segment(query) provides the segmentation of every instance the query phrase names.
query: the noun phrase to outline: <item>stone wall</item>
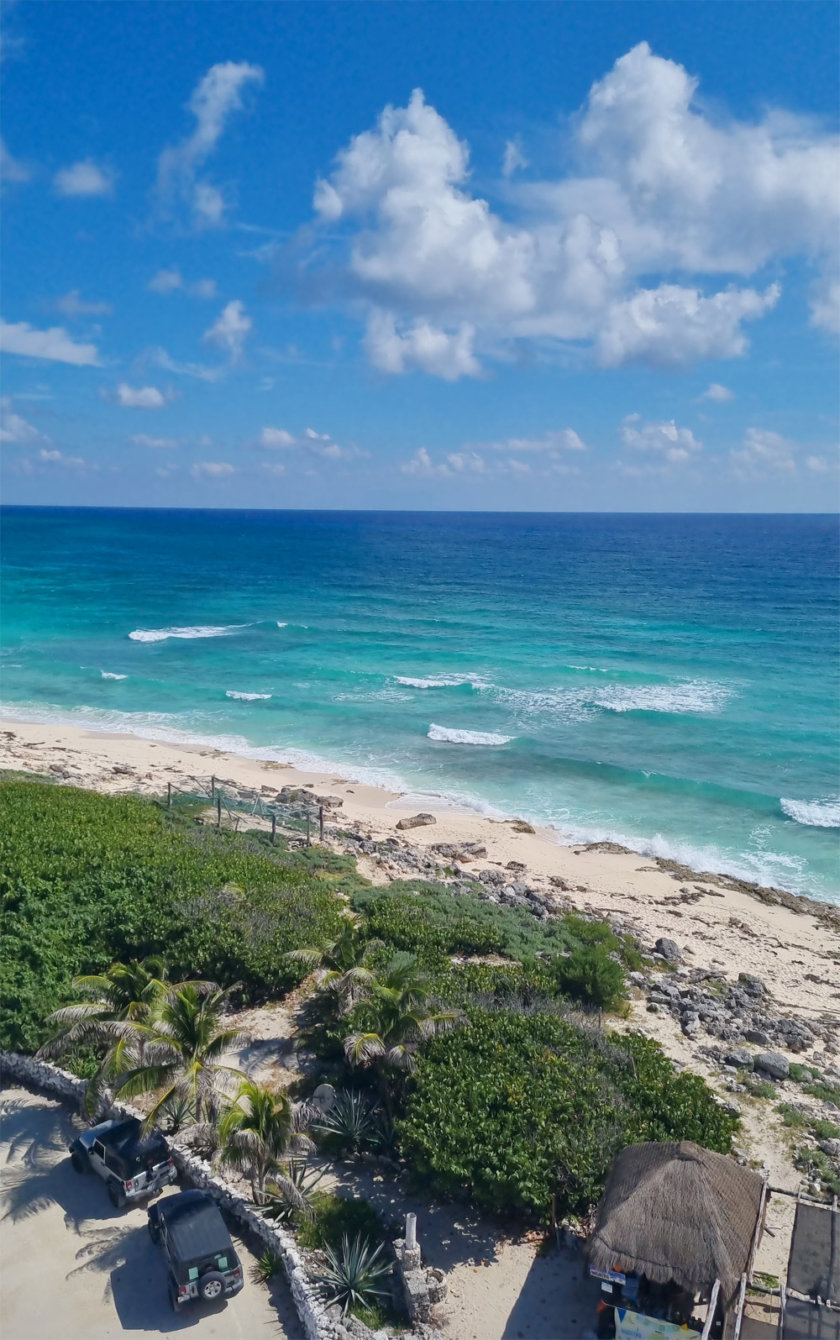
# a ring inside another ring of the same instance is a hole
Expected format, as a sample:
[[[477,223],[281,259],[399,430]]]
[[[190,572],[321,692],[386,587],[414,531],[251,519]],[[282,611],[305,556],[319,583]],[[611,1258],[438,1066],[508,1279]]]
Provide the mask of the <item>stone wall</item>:
[[[308,1340],[347,1340],[360,1334],[359,1324],[352,1320],[347,1328],[336,1314],[339,1309],[327,1307],[309,1278],[301,1253],[292,1235],[280,1226],[266,1221],[250,1201],[241,1196],[232,1186],[213,1173],[209,1163],[171,1144],[172,1156],[182,1177],[192,1185],[206,1192],[240,1224],[248,1236],[281,1258],[293,1300]],[[85,1092],[86,1082],[51,1064],[12,1052],[0,1051],[0,1072],[6,1079],[80,1106]],[[115,1103],[112,1110],[117,1115],[143,1118],[143,1114],[127,1104]]]

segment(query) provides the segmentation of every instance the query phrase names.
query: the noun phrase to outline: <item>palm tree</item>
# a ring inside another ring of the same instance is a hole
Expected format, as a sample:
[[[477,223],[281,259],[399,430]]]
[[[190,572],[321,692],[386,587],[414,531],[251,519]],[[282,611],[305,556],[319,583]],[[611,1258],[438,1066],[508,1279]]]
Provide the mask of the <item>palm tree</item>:
[[[104,1097],[105,1091],[134,1060],[143,1061],[143,1040],[137,1037],[134,1025],[150,1021],[159,1002],[170,988],[163,963],[158,957],[148,957],[143,960],[112,964],[103,974],[76,976],[72,982],[73,989],[89,998],[81,1003],[64,1007],[50,1015],[48,1022],[57,1026],[57,1033],[37,1053],[46,1060],[61,1056],[81,1045],[89,1044],[103,1053],[96,1072],[90,1081],[85,1096],[85,1106],[93,1112]]]
[[[431,983],[413,955],[402,955],[393,959],[383,974],[372,980],[369,996],[354,1008],[351,1021],[358,1027],[344,1039],[345,1057],[351,1066],[371,1066],[376,1070],[381,1095],[387,1111],[391,1112],[391,1097],[388,1082],[388,1071],[412,1073],[416,1053],[424,1041],[467,1022],[461,1011],[454,1009],[437,1009],[431,998]]]
[[[306,1105],[296,1109],[286,1094],[260,1085],[252,1079],[243,1079],[233,1101],[222,1117],[218,1128],[223,1147],[222,1160],[250,1178],[254,1204],[263,1205],[267,1204],[266,1181],[270,1174],[286,1200],[302,1209],[305,1202],[293,1177],[287,1177],[279,1173],[279,1168],[292,1152],[312,1144],[301,1134],[310,1117]]]
[[[366,994],[373,980],[373,974],[368,964],[373,951],[382,946],[380,941],[367,939],[357,918],[347,916],[344,926],[337,937],[320,948],[306,948],[290,951],[286,957],[306,965],[310,972],[317,970],[318,991],[333,998],[335,1017],[346,1013]]]
[[[148,1021],[132,1024],[138,1048],[138,1062],[118,1079],[116,1093],[125,1098],[162,1090],[146,1118],[147,1127],[152,1126],[164,1106],[187,1102],[197,1124],[202,1124],[216,1116],[229,1074],[241,1078],[243,1073],[235,1067],[224,1064],[220,1058],[244,1037],[241,1029],[221,1027],[231,988],[202,990],[208,984],[192,983],[178,985],[160,998]],[[143,1047],[143,1061],[139,1060],[140,1043]]]

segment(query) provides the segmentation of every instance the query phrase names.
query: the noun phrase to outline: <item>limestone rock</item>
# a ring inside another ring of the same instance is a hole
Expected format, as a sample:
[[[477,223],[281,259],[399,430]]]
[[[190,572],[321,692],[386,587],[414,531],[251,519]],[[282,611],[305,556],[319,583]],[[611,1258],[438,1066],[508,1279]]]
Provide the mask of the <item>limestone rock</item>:
[[[725,1057],[725,1063],[742,1069],[752,1069],[753,1065],[753,1055],[745,1049],[739,1048],[735,1048],[727,1053]]]
[[[681,951],[675,941],[666,937],[660,937],[655,944],[655,949],[667,962],[674,963],[679,963],[682,959]]]
[[[788,1078],[790,1073],[790,1066],[786,1057],[778,1052],[763,1052],[754,1057],[754,1067],[775,1079],[783,1080]]]
[[[410,817],[405,817],[397,822],[396,828],[400,830],[406,830],[418,827],[431,825],[436,823],[436,819],[434,815],[427,813],[420,813]]]

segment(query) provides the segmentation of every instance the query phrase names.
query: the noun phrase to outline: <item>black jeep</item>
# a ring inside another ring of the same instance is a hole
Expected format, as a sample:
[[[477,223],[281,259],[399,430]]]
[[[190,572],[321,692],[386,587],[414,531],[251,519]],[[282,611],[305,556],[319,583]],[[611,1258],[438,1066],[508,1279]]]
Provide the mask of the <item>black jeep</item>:
[[[177,1174],[166,1140],[156,1132],[144,1138],[140,1119],[130,1118],[108,1120],[83,1132],[70,1146],[71,1165],[77,1173],[94,1172],[106,1181],[110,1198],[115,1207],[122,1208],[128,1203],[151,1195],[177,1179]]]
[[[210,1302],[238,1293],[244,1284],[242,1267],[219,1209],[209,1195],[196,1190],[188,1190],[166,1198],[153,1206],[148,1213],[148,1229],[153,1242],[162,1244],[166,1254],[168,1270],[168,1288],[171,1305],[176,1312],[188,1301],[200,1298]]]

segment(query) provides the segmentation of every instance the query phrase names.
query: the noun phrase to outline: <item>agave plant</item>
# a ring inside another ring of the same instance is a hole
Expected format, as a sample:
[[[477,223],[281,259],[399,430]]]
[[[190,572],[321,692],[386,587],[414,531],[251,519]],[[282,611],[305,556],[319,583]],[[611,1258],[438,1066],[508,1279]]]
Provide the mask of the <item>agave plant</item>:
[[[376,1109],[373,1103],[361,1093],[351,1090],[342,1090],[337,1093],[333,1105],[320,1121],[313,1125],[313,1129],[319,1133],[332,1137],[342,1152],[349,1150],[356,1155],[363,1147],[374,1142],[376,1134]]]
[[[351,1241],[345,1233],[337,1250],[328,1246],[322,1249],[326,1264],[316,1276],[316,1282],[328,1302],[338,1302],[345,1316],[352,1306],[369,1307],[377,1297],[388,1298],[390,1290],[382,1285],[383,1280],[391,1271],[390,1263],[380,1259],[384,1244],[374,1247],[369,1239],[358,1233]]]

